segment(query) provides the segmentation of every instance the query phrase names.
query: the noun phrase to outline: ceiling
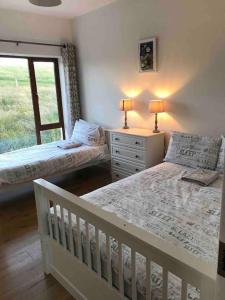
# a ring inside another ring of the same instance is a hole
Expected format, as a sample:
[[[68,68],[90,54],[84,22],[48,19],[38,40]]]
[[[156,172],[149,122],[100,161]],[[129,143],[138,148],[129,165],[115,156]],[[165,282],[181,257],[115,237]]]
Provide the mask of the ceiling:
[[[62,5],[57,7],[48,8],[40,7],[33,5],[27,0],[0,0],[0,9],[7,9],[26,12],[48,15],[56,16],[66,18],[71,18],[82,15],[115,1],[116,0],[62,0]]]

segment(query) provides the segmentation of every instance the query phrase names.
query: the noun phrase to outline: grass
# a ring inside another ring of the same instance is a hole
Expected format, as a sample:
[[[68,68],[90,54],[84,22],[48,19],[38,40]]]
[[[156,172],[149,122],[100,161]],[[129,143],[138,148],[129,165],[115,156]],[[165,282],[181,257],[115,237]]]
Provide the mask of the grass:
[[[4,66],[0,64],[0,153],[31,146],[36,144],[36,139],[34,117],[28,68],[25,62],[25,66],[17,65],[8,65]],[[46,124],[58,121],[58,115],[55,95],[54,76],[52,69],[45,65],[36,68],[36,76],[38,89],[41,118],[42,124]],[[42,142],[47,143],[61,138],[61,129],[55,129],[42,132]]]

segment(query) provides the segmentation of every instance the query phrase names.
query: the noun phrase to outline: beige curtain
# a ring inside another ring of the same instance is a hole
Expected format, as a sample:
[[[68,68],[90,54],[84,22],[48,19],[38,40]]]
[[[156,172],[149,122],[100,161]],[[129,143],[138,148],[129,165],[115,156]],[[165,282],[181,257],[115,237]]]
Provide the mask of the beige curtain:
[[[67,125],[67,136],[70,137],[76,120],[80,118],[80,105],[78,89],[77,78],[76,57],[76,49],[74,45],[72,44],[67,44],[62,48],[61,52],[63,63],[65,78],[65,82],[67,98],[67,116],[68,120]],[[66,117],[65,115],[64,118]]]

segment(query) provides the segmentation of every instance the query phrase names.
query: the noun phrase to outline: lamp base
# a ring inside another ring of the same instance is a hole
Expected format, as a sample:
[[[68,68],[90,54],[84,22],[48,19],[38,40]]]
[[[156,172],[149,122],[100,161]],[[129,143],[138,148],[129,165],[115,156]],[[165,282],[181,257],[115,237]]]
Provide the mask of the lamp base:
[[[160,130],[156,129],[155,130],[154,128],[153,133],[160,133]]]
[[[128,125],[127,124],[127,111],[125,111],[125,117],[123,129],[129,129]]]

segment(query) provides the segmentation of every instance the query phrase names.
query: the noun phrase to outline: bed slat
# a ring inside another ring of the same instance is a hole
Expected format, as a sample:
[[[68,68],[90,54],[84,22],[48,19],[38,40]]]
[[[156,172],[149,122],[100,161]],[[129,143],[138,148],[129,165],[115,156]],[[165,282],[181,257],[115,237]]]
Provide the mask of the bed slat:
[[[54,201],[53,205],[54,209],[54,222],[55,234],[57,242],[59,243],[59,231],[58,222],[57,211],[56,204]]]
[[[163,300],[167,300],[168,298],[168,270],[165,268],[163,268]]]
[[[51,219],[52,221],[50,210],[50,203],[51,202],[47,201],[48,211],[48,220],[49,230],[50,238],[53,239],[52,222]]]
[[[101,277],[101,260],[100,251],[99,236],[99,232],[98,228],[95,227],[95,235],[96,245],[96,249],[97,265],[97,272],[100,277]]]
[[[149,257],[146,257],[146,300],[151,300],[151,261]]]
[[[91,259],[90,244],[89,228],[89,224],[85,219],[85,223],[86,239],[86,247],[87,263],[88,265],[91,269]]]
[[[108,282],[111,287],[112,285],[112,276],[111,259],[111,244],[110,237],[106,232],[106,246],[107,262],[107,270]]]
[[[61,231],[62,244],[65,249],[67,248],[66,242],[66,238],[65,225],[64,214],[64,210],[61,204],[60,206],[61,222],[61,229],[62,233]]]
[[[183,279],[182,281],[182,285],[181,296],[181,300],[187,300],[187,284]]]
[[[137,296],[136,279],[136,253],[134,249],[132,247],[131,249],[131,264],[132,280],[132,300],[137,300]]]
[[[81,237],[80,222],[80,217],[78,216],[76,216],[77,224],[77,251],[79,259],[82,261],[82,246]]]
[[[119,261],[118,259],[119,265],[119,290],[121,295],[124,296],[124,288],[123,271],[123,257],[122,244],[119,240],[118,243],[118,249]]]
[[[72,220],[71,211],[68,210],[68,219],[69,233],[70,247],[70,251],[73,256],[75,254],[74,247],[73,235],[72,226]]]

